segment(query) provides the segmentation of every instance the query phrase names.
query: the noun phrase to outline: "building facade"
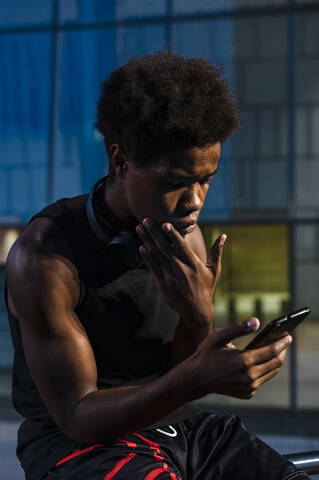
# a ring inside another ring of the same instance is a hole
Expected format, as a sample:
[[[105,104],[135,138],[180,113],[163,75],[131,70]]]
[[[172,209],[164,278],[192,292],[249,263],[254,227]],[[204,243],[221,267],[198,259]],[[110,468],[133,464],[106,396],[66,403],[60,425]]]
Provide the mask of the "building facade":
[[[200,218],[207,246],[221,231],[229,234],[224,253],[223,274],[216,296],[216,324],[221,327],[255,314],[264,323],[293,309],[307,305],[312,308],[312,315],[297,331],[287,364],[280,375],[264,386],[251,403],[252,407],[276,407],[288,409],[316,409],[319,392],[319,379],[315,366],[318,361],[319,326],[319,196],[318,191],[319,169],[319,1],[291,0],[65,0],[1,0],[0,7],[0,223],[1,292],[3,291],[4,263],[9,247],[34,213],[59,198],[87,192],[93,183],[107,172],[108,165],[101,139],[94,127],[97,101],[101,83],[110,72],[132,56],[167,49],[189,56],[205,56],[224,68],[224,73],[237,96],[242,127],[239,133],[223,145],[220,170],[210,190]],[[0,306],[0,376],[9,374],[12,358],[8,327],[2,298]],[[242,405],[241,401],[213,395],[207,400],[213,404]]]

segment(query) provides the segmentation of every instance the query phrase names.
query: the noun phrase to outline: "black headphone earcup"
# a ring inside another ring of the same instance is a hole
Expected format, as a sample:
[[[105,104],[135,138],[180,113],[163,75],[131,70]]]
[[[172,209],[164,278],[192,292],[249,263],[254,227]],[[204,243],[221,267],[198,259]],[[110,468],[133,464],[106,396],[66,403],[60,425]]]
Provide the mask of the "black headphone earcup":
[[[140,240],[136,233],[128,230],[122,230],[109,242],[108,247],[111,250],[115,250],[119,255],[126,265],[131,269],[137,268],[141,263],[141,258],[138,252],[138,249],[141,244]]]

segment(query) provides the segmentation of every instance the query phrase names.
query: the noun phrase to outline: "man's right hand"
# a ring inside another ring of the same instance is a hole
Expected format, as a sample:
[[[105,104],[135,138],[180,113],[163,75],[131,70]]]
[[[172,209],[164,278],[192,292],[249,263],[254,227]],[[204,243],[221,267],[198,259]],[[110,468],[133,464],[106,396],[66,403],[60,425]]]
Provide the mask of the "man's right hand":
[[[292,341],[292,337],[288,335],[265,347],[249,350],[240,350],[231,343],[234,339],[257,330],[260,322],[254,317],[245,322],[216,330],[209,334],[199,346],[193,355],[187,360],[193,363],[194,382],[193,387],[194,398],[198,398],[210,393],[217,393],[243,399],[252,398],[259,387],[278,373],[285,360],[287,348]]]

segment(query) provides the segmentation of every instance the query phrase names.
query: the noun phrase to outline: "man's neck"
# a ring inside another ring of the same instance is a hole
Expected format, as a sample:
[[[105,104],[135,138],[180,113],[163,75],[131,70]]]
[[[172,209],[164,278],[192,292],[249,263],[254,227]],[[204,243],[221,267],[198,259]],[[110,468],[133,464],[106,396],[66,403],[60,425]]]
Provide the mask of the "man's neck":
[[[110,210],[114,216],[118,221],[119,225],[121,223],[123,228],[134,229],[138,222],[137,222],[136,218],[132,216],[129,210],[126,205],[126,197],[122,187],[115,180],[113,184],[108,184],[107,179],[106,181],[104,192],[104,201],[108,210]]]

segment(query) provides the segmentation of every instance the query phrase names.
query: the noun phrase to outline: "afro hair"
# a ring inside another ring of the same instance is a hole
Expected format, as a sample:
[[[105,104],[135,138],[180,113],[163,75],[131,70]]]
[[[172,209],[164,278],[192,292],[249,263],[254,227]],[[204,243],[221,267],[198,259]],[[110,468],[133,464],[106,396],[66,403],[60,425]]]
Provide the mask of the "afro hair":
[[[177,148],[205,147],[218,142],[223,142],[238,130],[239,124],[235,100],[222,74],[221,70],[205,58],[186,58],[173,52],[159,52],[154,54],[131,58],[127,63],[112,72],[102,85],[102,91],[98,103],[96,128],[103,135],[106,149],[115,143],[119,144],[138,166],[143,166],[159,155]]]

